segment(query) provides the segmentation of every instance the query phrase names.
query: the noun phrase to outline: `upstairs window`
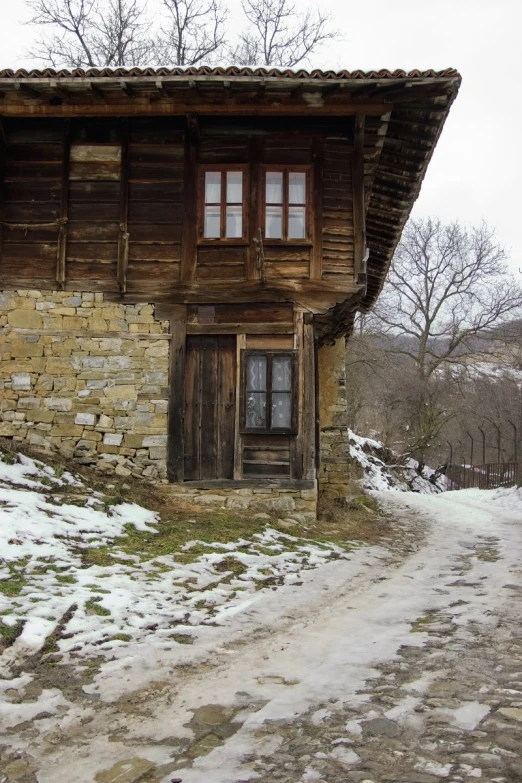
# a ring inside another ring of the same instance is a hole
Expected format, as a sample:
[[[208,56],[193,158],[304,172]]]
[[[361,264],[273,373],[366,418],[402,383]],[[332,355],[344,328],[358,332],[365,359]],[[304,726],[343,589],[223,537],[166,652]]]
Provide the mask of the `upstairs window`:
[[[245,173],[242,168],[219,168],[213,167],[203,169],[200,179],[201,192],[200,197],[201,209],[199,234],[201,240],[244,240],[246,223],[244,211]]]
[[[296,428],[296,353],[291,351],[244,351],[242,358],[242,366],[243,376],[242,381],[244,409],[243,414],[243,429],[247,432],[269,433],[286,432],[294,432]]]
[[[308,214],[308,207],[309,173],[305,170],[294,170],[288,167],[267,168],[264,175],[264,239],[269,240],[282,240],[293,241],[305,240],[309,237]]]

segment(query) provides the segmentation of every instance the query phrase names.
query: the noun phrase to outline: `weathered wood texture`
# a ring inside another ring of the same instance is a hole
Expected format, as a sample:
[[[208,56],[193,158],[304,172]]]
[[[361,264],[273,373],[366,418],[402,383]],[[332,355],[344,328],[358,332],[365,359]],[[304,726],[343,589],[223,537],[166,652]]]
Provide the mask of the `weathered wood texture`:
[[[324,312],[356,291],[353,273],[353,235],[351,157],[353,125],[348,119],[341,132],[334,134],[331,120],[303,122],[247,118],[198,125],[197,120],[134,117],[60,120],[5,119],[6,138],[4,176],[3,250],[0,269],[0,287],[62,288],[98,291],[125,301],[169,301],[173,304],[236,302],[296,302],[314,312]],[[197,191],[199,165],[245,166],[245,239],[235,243],[199,241]],[[257,242],[264,218],[264,172],[272,166],[307,170],[309,187],[306,241],[263,240],[262,254]],[[261,317],[252,332],[284,331]],[[229,333],[241,333],[240,317]]]
[[[189,335],[186,342],[185,385],[184,476],[185,480],[230,479],[234,478],[234,434],[236,394],[236,338],[230,335],[212,336],[199,336]]]
[[[323,189],[322,239],[322,275],[324,280],[334,280],[341,276],[353,276],[354,235],[353,228],[352,163],[352,143],[346,134],[335,137],[327,137],[324,142]]]

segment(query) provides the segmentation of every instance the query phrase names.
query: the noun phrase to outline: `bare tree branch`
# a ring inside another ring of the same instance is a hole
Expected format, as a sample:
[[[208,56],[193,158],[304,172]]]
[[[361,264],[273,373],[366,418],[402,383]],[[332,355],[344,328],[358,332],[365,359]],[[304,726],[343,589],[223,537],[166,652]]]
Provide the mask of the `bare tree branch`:
[[[283,67],[293,67],[299,63],[308,60],[311,54],[315,54],[324,43],[337,37],[337,33],[331,29],[329,16],[318,10],[314,12],[308,7],[300,14],[290,0],[242,0],[242,7],[249,26],[240,34],[238,44],[229,51],[233,61],[241,65],[249,66],[260,65]]]
[[[154,59],[154,50],[150,36],[151,22],[146,18],[144,0],[27,0],[34,15],[28,23],[45,28],[45,32],[28,54],[54,67],[110,67],[143,65]]]
[[[220,0],[163,0],[163,4],[167,11],[168,15],[156,48],[158,60],[165,64],[188,66],[202,64],[209,64],[217,60],[225,44],[225,27],[227,12]]]

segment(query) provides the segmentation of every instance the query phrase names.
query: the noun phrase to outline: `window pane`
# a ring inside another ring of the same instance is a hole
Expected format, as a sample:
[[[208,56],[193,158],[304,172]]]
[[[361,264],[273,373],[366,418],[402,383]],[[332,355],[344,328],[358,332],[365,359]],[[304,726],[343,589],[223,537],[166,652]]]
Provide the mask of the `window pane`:
[[[267,357],[262,355],[258,356],[249,356],[247,363],[247,389],[250,391],[266,391],[267,385]]]
[[[282,204],[283,200],[283,176],[282,172],[266,172],[266,198],[265,200],[267,204]]]
[[[283,428],[291,428],[291,394],[287,392],[274,392],[272,396],[272,412],[271,427],[272,429]]]
[[[243,197],[242,193],[243,189],[242,184],[243,178],[243,174],[240,170],[239,172],[227,172],[227,192],[226,199],[228,204],[235,203],[242,203]]]
[[[274,356],[272,366],[272,389],[279,391],[290,391],[291,389],[292,370],[291,365],[291,356]]]
[[[204,227],[204,238],[220,238],[220,207],[205,206]]]
[[[265,236],[267,238],[275,238],[282,239],[282,231],[283,223],[282,219],[283,213],[282,207],[275,206],[266,206]]]
[[[242,206],[227,206],[226,211],[226,238],[242,238]]]
[[[249,392],[247,395],[246,416],[246,424],[247,428],[260,428],[265,429],[267,425],[266,422],[267,407],[266,398],[266,393]]]
[[[221,203],[221,172],[205,172],[205,203]]]
[[[288,220],[288,238],[299,239],[304,239],[306,235],[306,228],[305,207],[297,207],[289,207]]]
[[[289,173],[289,204],[298,204],[302,205],[306,204],[306,173]]]

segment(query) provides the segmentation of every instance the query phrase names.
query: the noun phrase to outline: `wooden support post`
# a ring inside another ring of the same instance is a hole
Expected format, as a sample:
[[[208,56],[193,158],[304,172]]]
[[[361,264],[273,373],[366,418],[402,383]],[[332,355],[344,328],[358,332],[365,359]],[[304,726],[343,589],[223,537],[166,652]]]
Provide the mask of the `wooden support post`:
[[[298,385],[296,398],[297,400],[297,433],[296,437],[291,439],[291,477],[297,479],[303,478],[303,429],[305,425],[305,419],[307,412],[304,407],[304,397],[303,393],[304,387],[303,343],[303,328],[304,314],[302,309],[294,309],[294,324],[295,346],[297,353],[297,373],[293,383]]]
[[[5,157],[6,135],[4,126],[2,121],[0,118],[0,274],[1,272],[3,253],[3,228],[2,221],[3,223],[4,202],[5,194],[4,196],[5,180]]]
[[[120,202],[119,219],[120,231],[118,243],[117,281],[121,294],[126,293],[127,283],[127,275],[129,255],[129,242],[130,238],[128,230],[128,205],[129,183],[129,119],[124,119],[123,124],[121,166],[121,181]]]
[[[259,136],[252,136],[249,140],[249,158],[251,167],[249,180],[248,207],[248,228],[249,246],[247,252],[247,260],[246,279],[251,280],[260,280],[262,271],[258,260],[261,250],[260,244],[261,238],[259,231],[261,225],[260,206],[260,195],[259,191],[260,181],[260,172],[263,155],[263,138]]]
[[[310,268],[310,279],[321,279],[322,275],[323,233],[323,221],[322,217],[323,209],[323,199],[324,185],[323,181],[324,159],[324,138],[321,136],[316,136],[313,141],[312,153],[313,163],[313,195],[312,199],[313,215],[313,245]]]
[[[355,278],[358,283],[360,278],[366,276],[366,265],[365,261],[366,255],[365,197],[364,184],[364,144],[365,118],[363,114],[357,113],[355,117],[354,142],[352,161],[353,205],[354,239],[354,268]]]
[[[316,398],[315,387],[316,373],[314,365],[315,360],[313,316],[307,312],[304,316],[303,333],[303,352],[302,356],[303,376],[303,387],[302,391],[304,416],[302,426],[303,479],[313,480],[316,476],[315,462],[316,448],[315,440]]]
[[[169,481],[178,483],[184,481],[184,432],[185,410],[185,355],[187,306],[178,305],[172,307],[170,317],[170,326],[172,339],[170,349],[169,392],[168,421],[167,473]]]
[[[237,356],[236,363],[236,404],[234,434],[234,480],[241,480],[243,477],[243,437],[240,432],[241,428],[241,413],[243,409],[242,398],[243,391],[241,382],[242,378],[241,367],[241,354],[242,350],[246,349],[246,334],[238,334],[236,345]]]
[[[66,119],[64,127],[63,150],[61,177],[61,195],[60,206],[59,229],[57,244],[57,254],[56,281],[61,289],[65,286],[66,275],[67,228],[69,191],[69,176],[70,160],[71,138],[71,123]]]
[[[193,282],[196,278],[197,253],[196,242],[197,211],[198,143],[197,120],[193,117],[187,117],[187,129],[185,139],[184,193],[184,206],[181,251],[181,282]]]

